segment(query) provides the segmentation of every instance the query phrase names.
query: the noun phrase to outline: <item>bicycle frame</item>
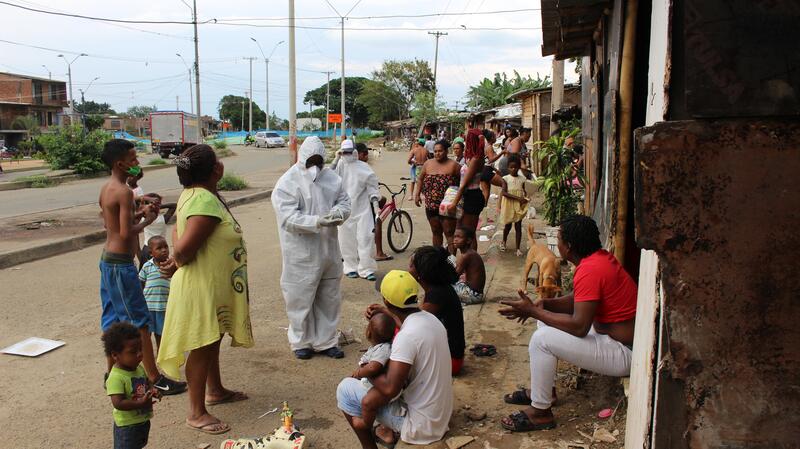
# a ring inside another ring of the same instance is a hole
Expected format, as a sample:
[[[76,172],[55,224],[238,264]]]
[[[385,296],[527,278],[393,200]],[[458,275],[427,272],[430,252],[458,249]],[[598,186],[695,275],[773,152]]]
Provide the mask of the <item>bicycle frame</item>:
[[[390,194],[391,200],[387,202],[378,214],[378,218],[382,221],[385,221],[394,211],[398,210],[396,198],[398,196],[406,193],[407,184],[403,184],[400,190],[393,192],[389,187],[389,186],[383,183],[379,183],[379,185],[385,188]]]

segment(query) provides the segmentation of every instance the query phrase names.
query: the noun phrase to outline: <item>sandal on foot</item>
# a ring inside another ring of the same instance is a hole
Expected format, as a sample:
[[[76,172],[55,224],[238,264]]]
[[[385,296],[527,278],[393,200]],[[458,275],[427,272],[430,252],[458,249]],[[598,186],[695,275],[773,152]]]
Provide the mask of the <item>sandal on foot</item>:
[[[213,400],[206,400],[205,402],[206,406],[210,406],[241,401],[249,399],[249,398],[245,393],[237,391],[231,391],[223,397],[219,399]]]
[[[216,435],[228,432],[231,429],[229,425],[218,420],[215,422],[211,422],[203,425],[197,426],[190,424],[187,419],[186,426],[194,430],[213,435]]]
[[[524,387],[520,387],[519,389],[509,394],[504,395],[503,399],[505,403],[516,405],[530,405],[532,401],[527,391]]]
[[[486,357],[495,355],[497,353],[495,345],[485,344],[475,344],[470,350],[471,353],[477,357]]]
[[[354,279],[359,277],[358,273],[356,272],[350,272],[345,275],[348,278]]]
[[[515,254],[516,254],[517,257],[521,257],[523,254],[523,252],[519,249],[517,249]]]
[[[394,442],[390,443],[383,440],[378,436],[376,430],[379,426],[375,426],[372,430],[372,435],[375,442],[379,445],[388,449],[394,449],[399,439],[399,434],[392,432],[396,438]]]
[[[394,259],[394,257],[390,255],[389,255],[382,257],[374,259],[378,262],[385,261],[389,261]]]
[[[365,279],[369,281],[375,281],[376,279],[376,275],[373,273],[371,273],[364,278]]]
[[[518,411],[508,416],[509,424],[505,419],[500,421],[503,428],[512,432],[526,432],[552,429],[556,427],[554,420],[546,423],[533,423],[530,419],[524,412]]]

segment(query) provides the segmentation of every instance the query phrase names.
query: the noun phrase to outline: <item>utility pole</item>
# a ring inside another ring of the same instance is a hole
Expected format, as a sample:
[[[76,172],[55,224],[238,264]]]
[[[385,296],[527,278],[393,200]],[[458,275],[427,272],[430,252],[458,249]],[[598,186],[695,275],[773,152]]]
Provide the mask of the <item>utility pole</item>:
[[[248,133],[252,133],[252,106],[253,102],[252,73],[252,64],[254,59],[257,59],[253,57],[247,57],[243,59],[249,60],[249,70],[250,74],[249,87],[249,118]]]
[[[434,75],[434,105],[435,103],[436,96],[437,90],[437,75],[438,63],[438,59],[439,37],[448,35],[448,33],[441,32],[437,31],[438,32],[428,32],[429,35],[433,35],[436,39],[435,50]]]
[[[323,73],[327,74],[326,93],[326,116],[325,121],[326,119],[325,128],[326,136],[328,136],[329,130],[329,122],[328,124],[330,107],[329,108],[330,92],[330,75],[335,72],[329,71]]]
[[[194,105],[192,89],[192,71],[180,53],[176,53],[176,57],[177,55],[182,61],[187,69],[189,78],[189,83],[190,103],[190,111],[193,115],[194,111]]]
[[[244,129],[244,106],[245,102],[243,101],[242,100],[241,118],[241,122],[240,131],[243,131]]]
[[[73,105],[74,101],[72,84],[71,69],[71,64],[75,62],[79,57],[89,55],[82,53],[77,56],[70,62],[62,53],[57,56],[64,59],[67,64],[68,68],[69,97],[68,101],[69,109],[70,120],[72,120],[72,116],[74,113],[74,109]]]
[[[89,84],[85,89],[79,89],[81,96],[81,101],[82,109],[81,111],[82,131],[84,137],[86,134],[86,122],[85,117],[86,119],[85,106],[85,96],[84,98],[85,93],[91,86],[99,77],[95,77]]]
[[[265,106],[266,122],[266,130],[269,131],[270,129],[270,118],[269,95],[269,65],[270,59],[279,45],[285,42],[284,41],[280,41],[276,43],[272,50],[269,57],[266,56],[260,44],[256,39],[251,37],[251,40],[256,43],[261,53],[264,58],[266,71],[266,102]]]
[[[297,162],[297,137],[296,114],[296,59],[295,36],[295,4],[294,0],[289,0],[289,34],[288,41],[289,49],[289,138],[290,160],[290,166]]]
[[[197,121],[197,144],[203,143],[202,128],[202,118],[201,109],[200,88],[199,61],[198,29],[196,0],[193,0],[192,15],[192,19],[194,31],[194,41],[195,59],[194,63],[195,75],[195,94]],[[189,5],[184,2],[184,4]]]
[[[564,90],[564,60],[558,60],[554,58],[552,64],[552,76],[551,99],[552,97],[550,116],[551,116],[550,129],[551,133],[557,129],[557,124],[552,118],[557,110],[561,108],[563,100]]]
[[[345,103],[345,62],[344,29],[344,23],[345,17],[342,17],[341,20],[341,104],[340,111],[342,119],[342,125],[341,129],[342,133],[342,141],[346,140],[346,126]]]
[[[177,94],[176,96],[176,111],[180,111],[179,101],[179,97]]]

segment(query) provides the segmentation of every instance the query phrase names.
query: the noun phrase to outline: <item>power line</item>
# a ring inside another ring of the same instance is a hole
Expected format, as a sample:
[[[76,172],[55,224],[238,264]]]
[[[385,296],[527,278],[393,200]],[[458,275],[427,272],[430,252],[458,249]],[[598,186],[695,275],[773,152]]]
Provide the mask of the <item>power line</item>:
[[[142,24],[170,24],[193,25],[193,22],[177,21],[152,21],[140,20],[118,19],[96,17],[77,14],[58,12],[28,7],[4,1],[0,1],[1,4],[25,10],[44,14],[77,18],[89,20],[109,22],[119,23]]]

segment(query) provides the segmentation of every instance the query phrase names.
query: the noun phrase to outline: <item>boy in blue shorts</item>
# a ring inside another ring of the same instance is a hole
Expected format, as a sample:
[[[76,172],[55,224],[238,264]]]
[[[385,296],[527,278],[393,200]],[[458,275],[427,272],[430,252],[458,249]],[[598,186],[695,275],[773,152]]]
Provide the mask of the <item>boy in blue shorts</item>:
[[[101,189],[99,200],[107,236],[99,266],[101,272],[100,291],[102,310],[101,327],[104,332],[117,322],[126,321],[135,326],[140,332],[143,356],[142,363],[150,381],[165,394],[175,394],[185,391],[186,383],[175,382],[161,375],[156,366],[150,334],[151,321],[134,261],[134,255],[138,250],[138,234],[154,221],[158,212],[155,205],[144,203],[137,209],[132,192],[125,182],[129,176],[137,176],[141,171],[134,146],[131,142],[121,139],[112,139],[105,144],[101,159],[111,170],[111,176]],[[109,373],[115,361],[108,355],[107,360]]]
[[[102,339],[106,356],[115,360],[106,382],[106,390],[114,408],[113,412],[114,424],[114,449],[141,449],[147,445],[149,434],[153,400],[161,397],[160,392],[152,386],[141,364],[143,358],[141,337],[137,328],[126,322],[120,322],[112,325],[103,335]]]
[[[161,236],[153,236],[148,240],[147,245],[151,259],[144,263],[139,273],[139,279],[142,283],[144,296],[151,318],[152,332],[155,337],[157,348],[160,347],[161,336],[163,329],[166,307],[169,294],[170,284],[170,280],[163,277],[160,271],[159,264],[167,260],[169,256],[169,247],[165,238]]]

